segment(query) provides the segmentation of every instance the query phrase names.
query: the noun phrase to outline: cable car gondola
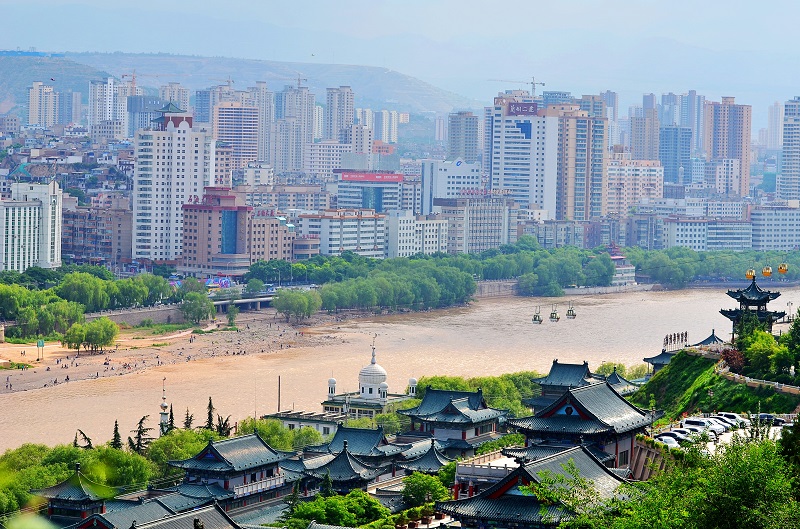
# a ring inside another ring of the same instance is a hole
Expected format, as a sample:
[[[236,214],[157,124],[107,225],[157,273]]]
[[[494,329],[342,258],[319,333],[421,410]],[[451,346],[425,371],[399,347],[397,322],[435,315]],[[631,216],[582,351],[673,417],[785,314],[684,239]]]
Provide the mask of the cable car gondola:
[[[557,310],[557,305],[553,305],[553,307],[549,318],[551,322],[557,322],[560,320],[560,316]]]
[[[569,307],[566,313],[566,317],[569,319],[575,319],[577,315],[574,309],[573,302],[569,302]]]
[[[754,280],[756,275],[756,274],[755,270],[751,268],[747,270],[745,275],[748,280]]]
[[[535,314],[534,314],[532,319],[532,323],[536,324],[540,324],[543,323],[543,320],[540,313],[540,307],[538,306],[537,305]]]
[[[772,274],[772,268],[769,266],[765,266],[762,270],[762,275],[765,277],[770,277]]]
[[[778,267],[778,272],[781,274],[786,274],[788,271],[788,264],[786,263],[781,263]]]

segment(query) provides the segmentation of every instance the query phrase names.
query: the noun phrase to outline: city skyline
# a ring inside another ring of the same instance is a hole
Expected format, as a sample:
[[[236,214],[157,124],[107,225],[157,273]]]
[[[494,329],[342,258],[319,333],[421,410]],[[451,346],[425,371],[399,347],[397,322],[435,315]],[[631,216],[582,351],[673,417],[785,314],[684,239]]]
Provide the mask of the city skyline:
[[[574,13],[592,13],[592,17],[563,17],[564,6],[519,6],[511,17],[506,9],[495,14],[499,23],[485,24],[486,16],[497,11],[485,2],[417,2],[371,4],[359,1],[348,2],[345,8],[318,3],[300,13],[284,5],[247,5],[247,18],[239,8],[220,13],[204,2],[193,2],[191,11],[184,6],[164,6],[145,0],[135,10],[123,5],[108,6],[95,0],[42,0],[3,7],[8,21],[36,17],[40,24],[12,24],[0,40],[0,49],[33,48],[51,51],[116,51],[242,57],[268,60],[367,65],[391,68],[482,102],[500,90],[525,87],[519,83],[501,83],[490,79],[525,81],[534,75],[547,83],[547,89],[566,90],[578,95],[609,89],[620,92],[622,109],[646,92],[682,92],[693,88],[713,99],[728,95],[754,107],[754,128],[766,127],[768,105],[793,98],[800,76],[779,67],[794,59],[789,21],[796,6],[785,1],[741,17],[744,2],[729,2],[723,12],[710,5],[691,5],[691,17],[686,9],[662,10],[654,3],[571,1]],[[172,39],[168,33],[155,32],[146,39],[140,39],[142,26],[175,16],[205,38]],[[59,27],[92,27],[92,32],[58,31]],[[219,31],[220,25],[234,27],[237,31]]]

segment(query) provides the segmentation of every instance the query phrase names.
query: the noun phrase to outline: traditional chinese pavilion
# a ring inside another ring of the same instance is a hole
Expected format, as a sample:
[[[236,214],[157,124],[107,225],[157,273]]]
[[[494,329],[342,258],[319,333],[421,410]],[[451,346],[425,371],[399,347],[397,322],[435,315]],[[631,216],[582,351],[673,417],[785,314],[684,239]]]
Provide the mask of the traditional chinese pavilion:
[[[256,434],[252,434],[219,441],[212,441],[197,455],[188,459],[168,462],[172,466],[186,471],[183,487],[192,486],[210,489],[226,511],[247,506],[283,495],[292,488],[278,464],[289,456],[274,450]]]
[[[481,529],[496,528],[534,529],[557,527],[561,523],[572,518],[575,514],[559,502],[548,504],[541,501],[533,495],[520,491],[520,486],[541,482],[541,476],[547,472],[557,475],[566,475],[565,468],[568,462],[573,462],[579,472],[580,478],[589,480],[602,498],[611,498],[616,492],[618,487],[625,481],[591,454],[585,447],[577,446],[542,458],[516,468],[500,481],[474,496],[447,502],[436,502],[436,510],[447,514],[460,522],[461,526]]]
[[[550,405],[531,416],[508,420],[510,425],[526,436],[526,446],[543,443],[569,445],[594,444],[606,453],[615,456],[615,467],[627,467],[632,454],[636,434],[644,432],[645,428],[653,423],[660,416],[640,409],[623,398],[611,385],[604,381],[586,386],[570,389]]]
[[[411,420],[411,430],[434,438],[444,446],[445,453],[449,456],[469,457],[474,454],[474,448],[503,435],[498,433],[500,420],[505,418],[507,411],[489,407],[485,401],[481,388],[474,392],[432,389],[428,387],[421,403],[417,407],[406,410],[399,410],[398,413],[409,416]]]
[[[440,468],[454,460],[445,455],[439,448],[435,439],[432,439],[426,451],[420,455],[397,464],[398,467],[406,471],[407,473],[418,472],[429,474],[437,474]]]
[[[378,466],[371,465],[359,459],[348,450],[348,440],[344,440],[341,450],[337,455],[330,454],[300,461],[303,467],[301,471],[306,481],[304,489],[315,488],[329,475],[335,491],[345,494],[355,489],[366,489],[367,485],[378,480],[381,475],[391,472],[390,465]]]
[[[732,321],[734,334],[745,311],[755,314],[760,322],[765,325],[767,332],[771,332],[773,324],[785,316],[785,312],[781,311],[771,311],[767,310],[767,304],[781,295],[780,292],[764,290],[757,285],[755,278],[753,278],[752,282],[746,289],[728,290],[727,295],[736,300],[739,304],[739,308],[735,309],[723,309],[719,312],[727,318]]]
[[[80,472],[80,464],[76,463],[74,473],[66,480],[48,488],[30,491],[35,495],[48,499],[47,517],[53,519],[73,519],[77,520],[84,519],[93,514],[106,512],[106,501],[119,494],[121,490],[93,482]]]

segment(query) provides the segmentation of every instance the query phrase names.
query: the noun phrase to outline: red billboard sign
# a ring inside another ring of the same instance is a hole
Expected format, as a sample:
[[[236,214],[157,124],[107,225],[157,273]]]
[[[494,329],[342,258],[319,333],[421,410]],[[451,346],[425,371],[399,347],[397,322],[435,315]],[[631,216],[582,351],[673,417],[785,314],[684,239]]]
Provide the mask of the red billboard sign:
[[[404,178],[403,174],[387,173],[376,173],[354,172],[341,172],[341,181],[379,182],[396,183],[403,182]]]
[[[515,116],[518,115],[536,115],[537,111],[537,103],[527,103],[509,102],[507,109],[507,115]]]

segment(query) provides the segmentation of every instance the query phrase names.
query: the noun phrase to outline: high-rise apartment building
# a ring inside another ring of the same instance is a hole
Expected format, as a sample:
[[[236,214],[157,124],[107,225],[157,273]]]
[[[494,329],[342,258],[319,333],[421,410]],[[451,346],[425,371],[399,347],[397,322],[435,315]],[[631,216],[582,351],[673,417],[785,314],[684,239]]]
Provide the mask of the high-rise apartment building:
[[[783,170],[777,177],[776,188],[777,197],[782,200],[800,200],[800,96],[797,96],[786,102],[784,106],[783,119],[782,147],[783,151]]]
[[[696,90],[690,90],[688,93],[681,96],[681,116],[680,125],[684,127],[689,127],[692,131],[692,151],[693,155],[698,155],[703,152],[704,140],[704,130],[705,122],[704,118],[705,96],[697,94]]]
[[[380,141],[387,143],[398,143],[398,133],[399,115],[397,111],[381,110],[373,113],[373,123],[374,139]]]
[[[128,96],[144,95],[142,89],[131,82],[119,82],[110,77],[103,81],[91,81],[89,89],[88,124],[89,129],[107,122],[119,122],[119,127],[125,135],[129,131],[128,122]]]
[[[555,215],[557,219],[585,221],[607,215],[607,172],[606,161],[608,146],[607,130],[608,126],[606,118],[594,116],[581,109],[577,103],[576,104],[552,105],[545,110],[545,116],[558,117],[556,206]]]
[[[355,121],[357,124],[364,125],[372,129],[374,125],[374,114],[372,109],[366,108],[355,108]]]
[[[55,92],[53,87],[40,82],[33,82],[28,94],[28,124],[48,128],[57,123],[59,104],[59,94]]]
[[[174,261],[180,258],[183,239],[182,204],[199,202],[203,194],[203,189],[212,183],[215,171],[215,151],[212,133],[204,129],[192,129],[192,116],[180,112],[173,106],[163,108],[162,116],[154,125],[154,130],[139,130],[135,137],[135,161],[132,197],[134,222],[132,238],[133,258],[157,261]]]
[[[80,124],[82,120],[82,96],[80,92],[74,92],[69,90],[59,94],[58,101],[58,113],[56,123],[64,125]]]
[[[328,140],[336,140],[342,143],[349,143],[349,138],[350,128],[355,122],[354,94],[350,86],[341,86],[337,88],[327,88],[326,106],[324,116],[323,139]]]
[[[272,126],[270,137],[270,161],[277,172],[286,172],[299,171],[303,169],[303,158],[305,146],[312,143],[314,138],[314,123],[315,95],[309,92],[307,87],[295,87],[287,85],[282,91],[275,94],[275,122]]]
[[[723,97],[721,102],[706,102],[704,130],[705,136],[704,143],[706,160],[721,159],[738,159],[740,167],[739,189],[738,193],[743,197],[749,195],[750,187],[750,153],[752,109],[750,105],[736,105],[734,97]]]
[[[215,140],[229,145],[232,149],[231,161],[233,170],[244,168],[250,162],[258,160],[259,148],[259,111],[257,107],[236,102],[220,102],[214,108],[213,128]]]
[[[660,141],[659,137],[660,129],[657,109],[653,108],[644,108],[641,116],[633,114],[630,118],[630,150],[632,159],[639,160],[655,160],[659,159],[659,149]]]
[[[768,125],[767,129],[766,148],[773,150],[778,150],[782,148],[783,144],[784,112],[784,106],[777,101],[768,108]]]
[[[659,161],[641,160],[630,160],[630,153],[613,153],[607,163],[608,185],[608,215],[626,216],[632,207],[636,206],[642,199],[661,199],[663,192],[664,170]]]
[[[477,161],[479,150],[478,136],[479,126],[479,117],[468,111],[459,111],[461,112],[452,113],[448,116],[447,137],[447,160],[463,159],[463,162],[471,164]]]
[[[190,92],[188,88],[183,87],[180,83],[174,82],[170,82],[166,85],[164,85],[159,88],[159,99],[166,103],[172,103],[181,110],[188,112],[189,110]]]
[[[546,116],[540,114],[528,91],[520,90],[510,90],[495,97],[493,106],[486,109],[487,123],[485,161],[488,169],[492,191],[505,194],[522,206],[548,210],[552,214],[556,209],[558,159],[556,155],[558,151],[559,121],[558,115]]]
[[[4,235],[0,240],[0,270],[13,270],[21,273],[33,266],[44,268],[57,268],[61,266],[62,200],[62,193],[57,183],[53,181],[48,184],[20,183],[11,183],[11,200],[0,199],[0,229]]]
[[[691,183],[692,130],[688,127],[683,127],[676,125],[661,126],[659,134],[659,158],[663,167],[663,182],[683,185]]]
[[[151,96],[130,96],[127,98],[128,128],[127,133],[128,137],[134,137],[136,130],[152,128],[152,121],[160,116],[159,110],[163,108],[164,104],[161,99]]]
[[[449,254],[468,253],[479,253],[486,250],[495,249],[504,244],[512,244],[517,241],[518,206],[512,199],[489,196],[466,198],[436,199],[433,204],[441,209],[441,218],[448,220],[448,243],[447,250]]]
[[[275,114],[275,100],[274,93],[269,90],[266,83],[259,81],[255,87],[249,87],[248,90],[252,99],[252,103],[258,110],[258,161],[266,161],[269,159],[270,147],[270,133]]]

